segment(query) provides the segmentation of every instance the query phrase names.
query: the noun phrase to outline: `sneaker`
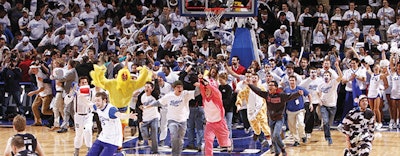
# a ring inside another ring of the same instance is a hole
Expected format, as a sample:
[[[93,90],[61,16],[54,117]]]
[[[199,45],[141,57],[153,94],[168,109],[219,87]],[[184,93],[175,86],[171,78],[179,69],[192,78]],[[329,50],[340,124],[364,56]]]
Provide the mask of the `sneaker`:
[[[164,140],[160,140],[159,145],[160,146],[164,146],[165,145],[165,141]]]
[[[185,148],[188,149],[193,149],[197,150],[197,148],[193,145],[189,145]]]
[[[378,131],[382,131],[382,125],[383,127],[382,123],[378,123],[376,127],[377,132]]]
[[[306,133],[306,138],[309,139],[311,138],[311,133]]]
[[[30,126],[42,126],[42,123],[35,123]]]
[[[61,129],[56,132],[59,133],[65,133],[69,130],[65,128],[61,128]]]
[[[262,147],[265,148],[263,147],[268,147],[269,145],[268,141],[267,140],[263,140],[261,143]]]
[[[294,146],[296,147],[300,145],[300,143],[296,141],[295,141],[293,145]]]
[[[257,140],[259,136],[260,135],[253,134],[253,138],[252,136],[253,140],[253,141],[257,141]]]
[[[395,125],[394,126],[394,121],[391,120],[388,127],[389,127],[390,130],[392,130]]]
[[[287,156],[286,150],[284,149],[282,149],[282,156]]]
[[[270,153],[272,154],[276,153],[275,152],[274,146],[270,145]]]
[[[333,139],[329,138],[327,140],[329,146],[333,144],[332,140]]]
[[[144,144],[144,140],[139,140],[138,143],[138,145],[143,145]]]
[[[307,141],[307,137],[303,137],[302,140],[303,143],[306,143]]]

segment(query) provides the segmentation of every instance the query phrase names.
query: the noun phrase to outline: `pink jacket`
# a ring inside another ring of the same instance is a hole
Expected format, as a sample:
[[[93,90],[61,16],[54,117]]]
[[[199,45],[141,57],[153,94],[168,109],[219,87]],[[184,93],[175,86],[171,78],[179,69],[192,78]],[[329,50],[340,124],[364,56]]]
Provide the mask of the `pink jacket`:
[[[210,84],[209,84],[206,86],[203,85],[199,79],[200,87],[200,92],[202,96],[203,102],[204,104],[206,99],[208,101],[212,100],[213,103],[216,104],[217,108],[219,108],[219,111],[221,116],[221,120],[224,120],[225,112],[223,105],[222,99],[222,95],[218,88]],[[206,97],[205,90],[206,88],[211,89],[211,93],[212,92],[210,97]],[[205,107],[205,105],[202,106]]]

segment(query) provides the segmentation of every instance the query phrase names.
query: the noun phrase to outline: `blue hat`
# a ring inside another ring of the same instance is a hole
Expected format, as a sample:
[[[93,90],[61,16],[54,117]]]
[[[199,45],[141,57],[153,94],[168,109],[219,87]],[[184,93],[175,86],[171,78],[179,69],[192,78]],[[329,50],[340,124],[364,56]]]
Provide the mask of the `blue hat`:
[[[155,61],[154,64],[154,66],[160,66],[162,64],[158,61]]]
[[[197,58],[197,63],[203,64],[204,62],[204,60],[200,58],[198,60]]]
[[[160,72],[156,74],[158,75],[156,76],[158,76],[164,80],[166,82],[167,81],[166,76],[164,72]]]

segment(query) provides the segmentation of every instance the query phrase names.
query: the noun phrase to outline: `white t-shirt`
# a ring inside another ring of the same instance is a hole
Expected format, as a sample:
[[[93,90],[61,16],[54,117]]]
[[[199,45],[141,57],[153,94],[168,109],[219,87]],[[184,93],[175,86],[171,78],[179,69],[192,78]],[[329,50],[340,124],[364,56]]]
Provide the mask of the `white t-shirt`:
[[[312,104],[319,104],[321,102],[320,99],[317,94],[318,86],[323,83],[324,83],[322,78],[318,77],[315,77],[317,78],[313,80],[310,78],[308,78],[302,81],[299,86],[304,87],[309,92],[311,96]],[[305,98],[305,102],[310,102],[308,98]]]
[[[387,34],[395,35],[399,35],[391,40],[393,41],[400,41],[400,25],[396,24],[398,23],[393,23],[395,24],[390,25],[387,31]]]
[[[152,106],[154,107],[148,107],[143,110],[143,114],[142,117],[143,121],[150,121],[156,118],[159,119],[160,117],[160,115],[158,111],[158,107],[156,106]],[[156,100],[152,95],[148,96],[145,92],[141,97],[141,101],[143,105],[143,106],[147,106]]]
[[[322,105],[330,107],[336,106],[337,99],[338,95],[337,94],[337,90],[339,83],[336,79],[332,79],[331,81],[327,83],[323,81],[319,86],[318,85],[317,91],[321,93],[321,97],[320,97]]]
[[[128,16],[123,16],[120,21],[121,21],[122,26],[125,28],[127,28],[131,26],[134,22],[134,20],[137,18],[133,15],[131,15],[128,20]]]
[[[325,34],[320,31],[313,31],[313,44],[324,44],[326,39],[326,38]]]
[[[169,93],[161,98],[159,101],[162,105],[167,105],[168,112],[167,115],[167,120],[173,120],[177,122],[184,122],[188,119],[190,111],[189,108],[189,102],[190,100],[195,98],[194,95],[194,91],[189,91],[183,90],[180,96],[176,96],[174,92]]]
[[[395,15],[395,11],[391,7],[385,8],[383,7],[378,10],[377,15],[379,18],[383,17],[385,18],[381,19],[380,18],[381,25],[387,26],[392,23],[394,23],[394,21],[390,19],[393,18]],[[385,14],[389,16],[390,17],[384,17],[384,13]]]
[[[51,84],[47,83],[42,82],[44,81],[39,81],[39,77],[43,79],[47,79],[49,77],[46,75],[39,69],[39,71],[37,75],[36,74],[36,79],[38,88],[42,88],[43,86],[44,90],[38,93],[40,94],[37,94],[41,97],[44,97],[52,94]]]
[[[298,22],[300,23],[304,23],[304,17],[313,17],[311,16],[313,15],[309,14],[302,13],[299,17]],[[301,30],[307,31],[311,28],[309,27],[300,26],[300,30]]]
[[[346,37],[345,43],[345,47],[348,48],[352,47],[355,42],[357,38],[356,39],[355,33],[360,33],[360,29],[355,27],[356,28],[354,28],[350,30],[350,28],[349,28],[345,31],[346,35],[347,39]]]
[[[38,21],[34,19],[28,23],[28,29],[30,29],[30,39],[33,40],[37,40],[41,39],[44,35],[46,29],[50,27],[49,26],[47,22],[45,20],[41,19]]]
[[[348,69],[344,71],[343,77],[345,80],[349,80],[352,74],[355,73],[357,77],[361,77],[359,76],[366,78],[366,71],[363,69],[359,68],[355,70],[351,69]],[[348,91],[352,92],[352,81],[348,81],[346,84],[345,90]],[[367,89],[366,88],[365,84],[357,79],[357,81],[356,79],[358,85],[361,90]]]

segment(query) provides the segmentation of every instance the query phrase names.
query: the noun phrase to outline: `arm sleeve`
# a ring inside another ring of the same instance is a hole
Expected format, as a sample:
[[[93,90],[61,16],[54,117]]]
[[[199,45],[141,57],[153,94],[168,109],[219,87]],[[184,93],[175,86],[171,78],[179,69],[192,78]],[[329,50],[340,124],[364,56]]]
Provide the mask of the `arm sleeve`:
[[[253,92],[262,97],[265,98],[267,97],[267,92],[263,91],[259,88],[251,84],[248,85]]]
[[[118,111],[116,107],[111,107],[109,110],[109,116],[111,119],[115,119],[118,117],[114,114],[116,114],[117,111],[118,113]]]

